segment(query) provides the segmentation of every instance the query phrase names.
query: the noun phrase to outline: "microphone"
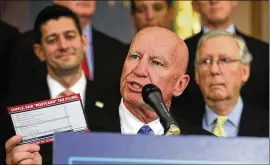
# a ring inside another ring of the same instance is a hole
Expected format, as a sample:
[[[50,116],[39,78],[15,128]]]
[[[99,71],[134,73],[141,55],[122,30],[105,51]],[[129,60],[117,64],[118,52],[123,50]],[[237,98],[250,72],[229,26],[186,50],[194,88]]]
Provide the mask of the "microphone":
[[[167,109],[164,103],[160,89],[156,86],[152,84],[146,84],[142,89],[142,95],[144,102],[148,104],[151,108],[152,107],[159,117],[160,119],[160,121],[164,129],[165,129],[166,135],[178,135],[180,134],[180,130],[177,123],[173,117],[171,115]]]

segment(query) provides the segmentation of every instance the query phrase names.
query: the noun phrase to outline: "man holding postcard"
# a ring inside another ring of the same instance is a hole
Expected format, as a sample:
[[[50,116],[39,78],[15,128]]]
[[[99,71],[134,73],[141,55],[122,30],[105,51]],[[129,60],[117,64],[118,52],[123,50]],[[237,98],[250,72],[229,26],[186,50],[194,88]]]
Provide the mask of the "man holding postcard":
[[[75,94],[80,94],[86,117],[91,115],[90,112],[89,107],[94,104],[93,96],[95,96],[93,88],[93,82],[87,80],[81,66],[87,46],[87,39],[82,33],[80,26],[79,20],[73,12],[63,6],[53,5],[42,10],[38,15],[35,22],[34,29],[36,33],[36,44],[34,44],[34,50],[39,59],[46,62],[48,73],[47,77],[42,81],[36,84],[29,89],[27,87],[19,93],[10,96],[9,99],[8,106],[12,106],[56,98],[65,96],[66,97]],[[22,136],[14,136],[7,145],[13,147],[6,147],[7,160],[6,160],[7,164],[29,164],[33,163],[31,159],[23,159],[27,157],[30,158],[40,150],[44,164],[50,164],[52,157],[51,152],[52,148],[52,144],[46,144],[39,146],[31,144],[17,145],[22,142]],[[4,135],[12,136],[11,129],[7,129]],[[11,160],[8,155],[14,154],[12,153],[16,151]],[[35,164],[42,164],[38,160]],[[32,151],[33,154],[30,154],[26,151]],[[13,125],[7,121],[7,125]],[[87,124],[91,125],[90,120]],[[98,106],[102,106],[101,102]]]

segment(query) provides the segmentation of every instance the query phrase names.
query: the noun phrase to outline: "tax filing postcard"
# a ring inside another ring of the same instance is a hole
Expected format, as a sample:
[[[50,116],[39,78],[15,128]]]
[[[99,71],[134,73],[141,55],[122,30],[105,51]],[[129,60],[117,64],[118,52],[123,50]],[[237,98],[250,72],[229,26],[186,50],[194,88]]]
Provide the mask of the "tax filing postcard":
[[[53,135],[57,132],[64,132],[68,131],[77,132],[88,132],[88,129],[85,117],[81,100],[80,94],[76,94],[70,96],[36,102],[28,104],[20,105],[16,106],[8,107],[9,115],[10,113],[12,119],[14,128],[17,135],[20,135],[24,138],[21,144],[28,143],[32,143],[41,144],[51,142],[53,141]]]

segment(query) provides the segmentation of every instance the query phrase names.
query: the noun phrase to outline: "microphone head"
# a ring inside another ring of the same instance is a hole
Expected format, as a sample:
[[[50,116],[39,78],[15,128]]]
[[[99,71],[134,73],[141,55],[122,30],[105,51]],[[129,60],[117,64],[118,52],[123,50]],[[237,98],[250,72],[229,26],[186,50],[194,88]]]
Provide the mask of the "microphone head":
[[[155,92],[159,92],[161,95],[161,90],[156,86],[153,84],[149,84],[145,85],[142,89],[142,95],[144,102],[148,104],[148,98],[151,93]]]

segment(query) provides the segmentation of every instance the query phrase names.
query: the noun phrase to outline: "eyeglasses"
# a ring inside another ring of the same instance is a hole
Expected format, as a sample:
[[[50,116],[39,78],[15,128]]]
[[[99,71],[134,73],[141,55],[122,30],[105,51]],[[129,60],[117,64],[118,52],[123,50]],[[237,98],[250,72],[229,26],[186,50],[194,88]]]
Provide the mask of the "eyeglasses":
[[[216,61],[219,66],[224,68],[229,66],[231,64],[236,62],[240,62],[240,59],[231,59],[227,57],[222,57],[224,58],[220,58]],[[199,60],[197,63],[197,65],[205,68],[209,68],[213,63],[214,62],[213,58],[206,58]]]

